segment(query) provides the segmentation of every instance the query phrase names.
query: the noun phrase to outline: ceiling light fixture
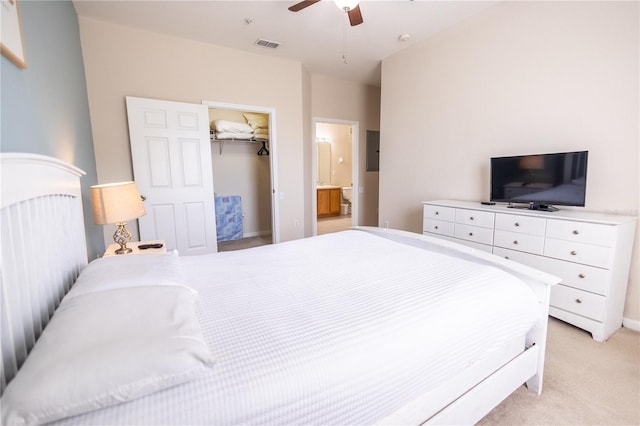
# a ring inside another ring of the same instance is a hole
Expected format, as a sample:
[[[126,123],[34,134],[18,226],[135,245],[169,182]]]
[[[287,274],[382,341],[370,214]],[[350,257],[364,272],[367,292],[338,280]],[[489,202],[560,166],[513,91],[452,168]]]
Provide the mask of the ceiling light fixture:
[[[399,41],[404,42],[408,41],[411,37],[411,35],[406,33],[405,34],[401,34],[398,38]]]
[[[343,21],[343,38],[342,55],[342,59],[344,64],[348,64],[347,53],[347,19],[351,20],[350,19],[349,12],[356,8],[359,4],[359,0],[334,0],[334,2],[339,9],[345,12],[345,18]]]
[[[338,8],[342,10],[347,12],[355,8],[359,4],[359,0],[334,0],[334,2]]]
[[[348,64],[347,53],[347,19],[348,14],[345,14],[345,16],[343,20],[342,29],[343,34],[342,59],[344,64]],[[347,8],[344,10],[348,12]]]

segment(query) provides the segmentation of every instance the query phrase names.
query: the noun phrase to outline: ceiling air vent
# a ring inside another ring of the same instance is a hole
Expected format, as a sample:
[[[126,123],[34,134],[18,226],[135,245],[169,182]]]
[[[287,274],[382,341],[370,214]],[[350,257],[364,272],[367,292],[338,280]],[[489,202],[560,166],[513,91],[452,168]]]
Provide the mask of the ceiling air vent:
[[[277,48],[280,44],[280,43],[272,41],[262,39],[258,39],[255,43],[256,45],[264,47],[273,49]]]

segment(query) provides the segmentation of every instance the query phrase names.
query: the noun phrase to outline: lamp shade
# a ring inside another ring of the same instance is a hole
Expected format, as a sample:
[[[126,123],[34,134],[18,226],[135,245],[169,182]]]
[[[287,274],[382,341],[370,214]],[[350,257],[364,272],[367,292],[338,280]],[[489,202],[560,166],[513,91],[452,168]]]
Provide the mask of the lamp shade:
[[[146,214],[139,191],[135,182],[122,182],[108,184],[91,186],[91,194],[94,222],[97,224],[111,224],[125,222],[128,220],[135,219]]]

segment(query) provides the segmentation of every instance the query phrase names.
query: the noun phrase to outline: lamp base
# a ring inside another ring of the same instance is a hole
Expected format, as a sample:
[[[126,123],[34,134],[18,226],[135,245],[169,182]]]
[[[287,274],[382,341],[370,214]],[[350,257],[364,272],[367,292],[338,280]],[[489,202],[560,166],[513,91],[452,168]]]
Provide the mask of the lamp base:
[[[131,253],[132,249],[127,247],[126,245],[130,240],[132,236],[130,232],[125,227],[126,223],[122,222],[117,223],[117,228],[113,236],[115,242],[120,245],[120,248],[115,251],[115,254],[119,254],[119,255]]]
[[[120,248],[115,251],[115,254],[127,254],[132,252],[132,249],[125,246]]]

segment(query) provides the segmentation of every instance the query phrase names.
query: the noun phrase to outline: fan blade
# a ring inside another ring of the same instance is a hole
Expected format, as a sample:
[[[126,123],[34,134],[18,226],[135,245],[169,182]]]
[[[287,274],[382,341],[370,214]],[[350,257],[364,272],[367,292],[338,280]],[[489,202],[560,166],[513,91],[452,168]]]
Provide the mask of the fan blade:
[[[288,8],[288,10],[293,12],[297,12],[316,3],[320,1],[321,0],[305,0],[293,5]]]
[[[355,26],[363,23],[363,20],[361,12],[359,5],[358,5],[353,9],[352,9],[347,12],[349,17],[349,19],[351,26]]]

